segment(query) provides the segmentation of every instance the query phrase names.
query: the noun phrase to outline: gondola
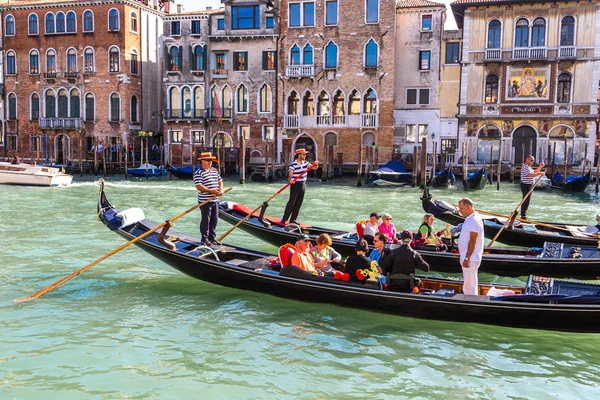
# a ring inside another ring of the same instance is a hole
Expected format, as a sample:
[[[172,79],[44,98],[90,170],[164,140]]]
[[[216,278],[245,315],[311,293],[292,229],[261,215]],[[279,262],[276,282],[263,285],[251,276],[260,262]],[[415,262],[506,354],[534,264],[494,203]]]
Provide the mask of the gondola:
[[[430,180],[429,185],[435,188],[446,188],[455,184],[456,178],[454,174],[452,173],[451,168],[447,168],[436,175]]]
[[[181,167],[175,167],[171,165],[168,166],[168,171],[173,175],[180,179],[192,179],[194,174],[200,167],[201,166],[190,166],[192,165]]]
[[[577,193],[584,192],[587,187],[591,181],[591,173],[589,170],[586,175],[576,176],[567,176],[565,181],[565,177],[561,174],[557,172],[552,178],[552,183],[553,187],[558,188],[566,192],[570,192]]]
[[[497,248],[486,249],[486,253],[478,270],[503,276],[525,276],[530,274],[589,279],[600,277],[600,251],[594,246],[575,248],[564,244],[548,242],[540,248],[517,249]],[[332,246],[345,257],[355,254],[354,248],[358,235],[347,232],[327,229],[301,224],[290,224],[285,226],[279,223],[279,219],[265,215],[255,214],[240,225],[240,229],[276,246],[281,246],[287,243],[294,243],[300,231],[308,235],[313,239],[323,233],[329,234],[333,242]],[[432,270],[450,273],[460,272],[458,254],[452,251],[452,246],[446,251],[439,251],[433,246],[420,246],[416,248],[426,262],[430,264]],[[232,202],[220,202],[219,213],[220,218],[232,224],[236,224],[248,215],[252,210],[240,204]],[[578,254],[580,258],[572,258]],[[391,245],[392,249],[398,245]]]
[[[516,295],[484,296],[492,288],[491,284],[480,284],[478,290],[481,295],[477,296],[460,294],[461,282],[457,280],[422,277],[418,292],[406,293],[380,289],[380,285],[369,281],[361,283],[338,281],[332,278],[315,276],[292,266],[272,265],[273,255],[239,247],[223,245],[213,248],[201,246],[199,238],[169,230],[169,239],[177,247],[173,251],[159,241],[159,235],[156,231],[135,243],[138,247],[176,269],[196,279],[229,287],[255,291],[303,301],[322,302],[343,306],[370,309],[381,312],[420,318],[481,323],[528,328],[586,332],[600,332],[600,295],[600,285],[567,282],[531,276],[526,287],[495,285],[496,290],[512,290]],[[98,216],[106,226],[129,241],[157,226],[141,216],[128,222],[128,217],[120,219],[118,215],[128,214],[129,209],[121,213],[108,202],[101,183],[98,205]]]
[[[597,229],[586,225],[568,224],[544,222],[521,223],[518,219],[512,229],[505,228],[497,240],[508,245],[523,246],[543,246],[546,241],[582,246],[598,246],[598,240]],[[424,211],[432,214],[439,219],[453,225],[457,225],[463,222],[465,218],[459,214],[456,207],[442,200],[433,200],[427,187],[421,198]],[[486,237],[493,238],[502,227],[507,219],[498,217],[490,217],[481,212],[482,219],[484,217],[484,233]]]
[[[370,175],[373,181],[378,180],[383,180],[388,182],[409,184],[412,182],[413,174],[407,171],[404,166],[402,162],[398,161],[390,161],[383,166],[373,171],[370,171]]]
[[[465,184],[467,190],[479,190],[485,188],[488,182],[488,175],[484,168],[480,168],[482,169],[468,175]]]
[[[143,163],[137,168],[129,168],[128,173],[132,175],[141,177],[146,176],[160,176],[168,174],[165,168],[159,167],[155,166],[157,165]]]

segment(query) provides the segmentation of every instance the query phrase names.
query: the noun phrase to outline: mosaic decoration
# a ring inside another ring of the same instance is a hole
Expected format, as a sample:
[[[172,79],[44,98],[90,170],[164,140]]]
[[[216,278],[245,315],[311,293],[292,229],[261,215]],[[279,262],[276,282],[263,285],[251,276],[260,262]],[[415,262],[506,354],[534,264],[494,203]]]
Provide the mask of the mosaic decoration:
[[[544,100],[548,100],[549,96],[550,66],[542,67],[517,67],[509,66],[506,71],[506,96],[507,100],[533,100],[537,99]]]

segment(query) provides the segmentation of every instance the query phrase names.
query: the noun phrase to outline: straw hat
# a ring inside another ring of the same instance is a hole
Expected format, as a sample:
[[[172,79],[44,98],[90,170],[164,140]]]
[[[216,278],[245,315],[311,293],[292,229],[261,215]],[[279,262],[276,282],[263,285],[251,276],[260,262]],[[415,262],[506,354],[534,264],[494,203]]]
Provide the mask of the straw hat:
[[[302,149],[297,149],[294,154],[296,155],[301,154],[308,154],[308,151],[304,150],[306,149],[300,148]]]
[[[213,153],[209,152],[202,152],[197,160],[200,161],[205,160],[203,161],[207,161],[218,162],[216,157],[211,154]]]

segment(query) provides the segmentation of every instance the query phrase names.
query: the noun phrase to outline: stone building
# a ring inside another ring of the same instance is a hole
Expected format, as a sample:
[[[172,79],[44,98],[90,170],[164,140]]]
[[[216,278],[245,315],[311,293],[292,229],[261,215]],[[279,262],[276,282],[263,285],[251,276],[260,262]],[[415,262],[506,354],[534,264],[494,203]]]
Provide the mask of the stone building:
[[[94,144],[101,144],[105,147],[122,143],[133,133],[144,128],[150,121],[150,115],[145,110],[157,109],[156,86],[153,91],[143,87],[142,75],[147,71],[156,71],[156,59],[152,44],[157,42],[157,31],[146,26],[156,25],[161,15],[159,2],[123,0],[85,1],[12,0],[0,4],[3,24],[4,46],[4,92],[6,101],[4,130],[6,143],[5,152],[13,151],[23,158],[67,164],[87,157]]]
[[[298,2],[284,0],[280,2],[281,30],[279,69],[281,77],[278,83],[281,101],[279,112],[283,119],[281,134],[282,140],[282,152],[287,156],[297,148],[305,148],[310,152],[309,159],[317,158],[331,165],[341,166],[355,164],[360,161],[359,153],[363,147],[377,145],[378,160],[386,161],[390,159],[393,144],[395,40],[395,0],[344,1],[330,0],[319,2],[308,0]]]
[[[500,147],[503,161],[521,162],[526,154],[531,153],[539,160],[552,161],[562,164],[566,155],[567,163],[580,164],[587,148],[587,160],[593,161],[596,127],[597,101],[597,85],[600,71],[598,58],[600,47],[598,1],[561,1],[545,2],[541,1],[459,0],[451,4],[458,25],[463,31],[462,66],[459,123],[459,152],[463,142],[467,143],[468,160],[479,162],[489,160],[491,143],[495,144],[494,159],[498,159]]]
[[[461,66],[460,62],[462,38],[462,30],[445,30],[442,37],[440,75],[440,83],[438,100],[440,111],[440,127],[438,153],[442,153],[444,158],[443,162],[447,165],[457,162],[456,152],[458,140],[458,120],[457,116],[459,111],[458,105],[460,89]],[[432,134],[432,139],[436,139]]]

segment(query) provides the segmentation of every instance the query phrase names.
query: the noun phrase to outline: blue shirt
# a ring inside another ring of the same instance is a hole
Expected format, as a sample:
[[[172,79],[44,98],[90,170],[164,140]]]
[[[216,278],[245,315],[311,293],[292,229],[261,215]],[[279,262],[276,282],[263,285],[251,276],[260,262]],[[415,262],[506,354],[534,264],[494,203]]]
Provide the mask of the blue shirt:
[[[376,261],[378,264],[380,260],[382,255],[383,255],[383,251],[379,252],[376,248],[372,250],[369,256],[369,259],[372,261]]]

